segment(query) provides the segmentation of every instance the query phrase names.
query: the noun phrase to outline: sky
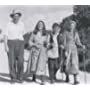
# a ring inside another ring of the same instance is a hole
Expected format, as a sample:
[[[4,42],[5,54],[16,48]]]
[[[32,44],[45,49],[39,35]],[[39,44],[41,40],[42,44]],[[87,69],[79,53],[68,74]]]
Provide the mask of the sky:
[[[26,32],[31,31],[35,28],[35,26],[38,21],[39,20],[43,20],[45,23],[47,30],[51,29],[52,24],[55,22],[56,22],[60,23],[62,20],[64,18],[72,14],[73,12],[73,6],[71,5],[58,5],[60,6],[56,5],[58,6],[52,5],[53,6],[48,5],[50,6],[45,6],[41,5],[40,7],[40,5],[36,6],[35,4],[35,6],[29,5],[31,6],[26,5],[25,7],[25,5],[21,6],[23,5],[17,6],[11,5],[7,6],[1,5],[0,8],[0,28],[3,30],[5,30],[7,24],[10,20],[11,18],[9,16],[12,11],[13,10],[14,10],[18,11],[22,13],[22,18],[21,18],[24,24],[25,24]]]

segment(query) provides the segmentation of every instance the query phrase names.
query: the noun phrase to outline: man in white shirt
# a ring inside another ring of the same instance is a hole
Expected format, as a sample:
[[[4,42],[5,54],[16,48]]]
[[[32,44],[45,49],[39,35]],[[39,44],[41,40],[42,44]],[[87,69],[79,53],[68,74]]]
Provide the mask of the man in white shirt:
[[[8,55],[9,62],[9,66],[10,76],[12,81],[17,81],[15,80],[22,82],[23,78],[23,67],[24,57],[23,59],[24,53],[24,40],[23,36],[25,33],[25,29],[24,25],[20,20],[20,19],[22,15],[20,12],[15,12],[15,11],[11,14],[10,15],[11,19],[12,19],[7,25],[7,27],[5,33],[5,49]]]

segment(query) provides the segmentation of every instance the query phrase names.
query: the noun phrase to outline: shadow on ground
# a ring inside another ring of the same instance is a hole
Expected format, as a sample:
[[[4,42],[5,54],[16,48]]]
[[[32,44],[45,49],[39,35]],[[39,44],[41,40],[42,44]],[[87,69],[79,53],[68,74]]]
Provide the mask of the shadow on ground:
[[[9,77],[9,74],[5,73],[0,73],[0,82],[12,83],[11,82],[11,81]],[[8,78],[8,79],[7,80],[7,78]]]
[[[33,82],[32,79],[32,75],[23,75],[27,77],[24,78],[24,81],[29,82]],[[50,80],[48,76],[44,76],[44,78],[45,82],[51,83],[50,82]],[[60,79],[59,79],[54,82],[56,83],[65,83],[65,81]],[[40,84],[41,83],[37,81],[37,79],[40,80],[41,80],[41,77],[37,75],[36,77],[36,83]]]

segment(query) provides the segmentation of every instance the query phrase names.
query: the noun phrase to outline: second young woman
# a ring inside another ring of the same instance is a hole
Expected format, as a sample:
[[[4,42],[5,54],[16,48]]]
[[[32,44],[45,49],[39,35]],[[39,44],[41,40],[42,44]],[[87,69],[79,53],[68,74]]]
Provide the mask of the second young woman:
[[[47,38],[49,37],[47,37],[45,25],[43,21],[38,21],[37,25],[36,26],[34,31],[33,32],[29,41],[29,45],[31,46],[32,53],[31,51],[31,65],[30,70],[33,75],[33,76],[32,80],[35,81],[36,79],[36,75],[39,75],[41,79],[41,84],[44,84],[44,75],[46,74],[46,70],[47,56]]]

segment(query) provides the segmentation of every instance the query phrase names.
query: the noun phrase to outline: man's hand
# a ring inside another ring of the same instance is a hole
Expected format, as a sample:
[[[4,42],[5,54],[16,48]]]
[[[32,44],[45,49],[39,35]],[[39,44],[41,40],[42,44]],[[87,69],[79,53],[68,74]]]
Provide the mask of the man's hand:
[[[9,52],[9,49],[7,45],[5,47],[5,51],[8,52]]]

